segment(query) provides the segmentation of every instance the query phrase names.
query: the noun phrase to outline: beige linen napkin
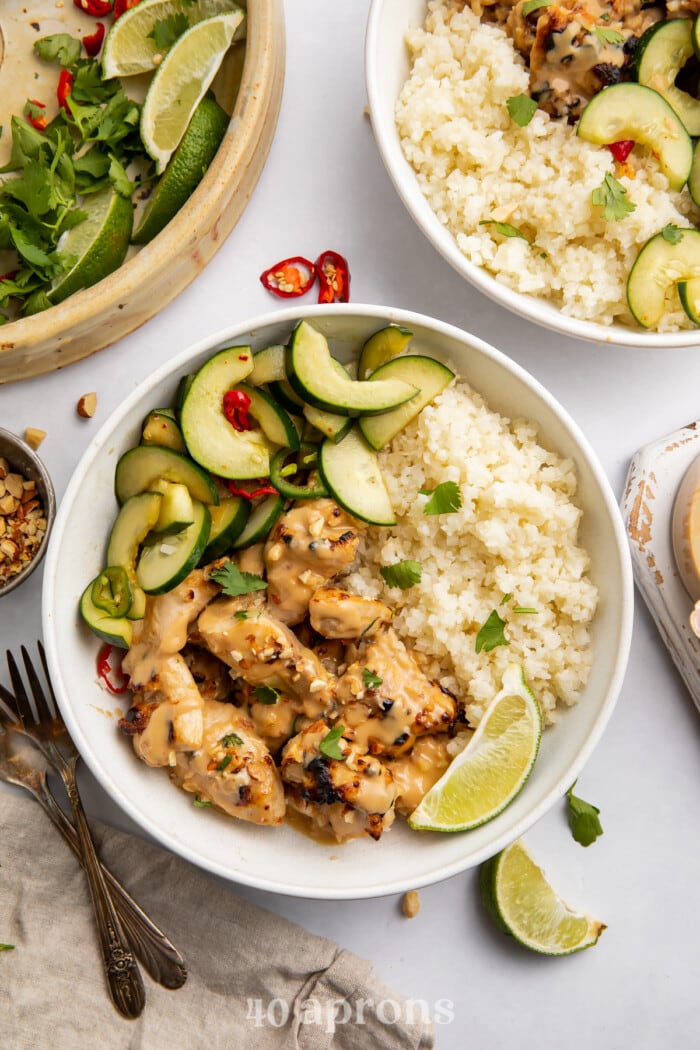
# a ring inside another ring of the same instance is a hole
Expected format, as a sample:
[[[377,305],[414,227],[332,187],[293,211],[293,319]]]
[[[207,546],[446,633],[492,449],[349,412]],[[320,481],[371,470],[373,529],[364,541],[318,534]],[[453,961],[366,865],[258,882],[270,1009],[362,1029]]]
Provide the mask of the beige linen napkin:
[[[167,992],[143,973],[148,1003],[142,1017],[132,1022],[119,1017],[107,996],[84,872],[36,803],[5,791],[0,795],[0,942],[15,943],[15,950],[0,952],[0,1046],[5,1050],[233,1050],[427,1050],[434,1046],[433,1027],[375,976],[369,963],[336,945],[240,898],[234,891],[179,858],[140,839],[93,821],[99,854],[146,911],[165,930],[186,958],[190,976],[182,989]]]

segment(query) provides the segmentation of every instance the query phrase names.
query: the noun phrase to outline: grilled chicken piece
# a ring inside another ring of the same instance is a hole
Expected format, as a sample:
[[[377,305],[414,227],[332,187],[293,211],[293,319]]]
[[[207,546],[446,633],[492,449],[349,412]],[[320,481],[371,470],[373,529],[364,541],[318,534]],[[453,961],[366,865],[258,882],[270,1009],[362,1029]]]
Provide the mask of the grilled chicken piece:
[[[321,752],[320,745],[330,731],[330,725],[319,719],[290,740],[283,750],[281,766],[282,778],[288,786],[288,800],[295,809],[311,818],[319,828],[332,831],[339,841],[364,835],[377,839],[393,822],[396,791],[389,770],[377,759],[363,752],[362,748],[344,737],[339,738],[338,745],[344,756],[343,760],[330,758]]]
[[[391,772],[397,790],[396,811],[408,815],[420,804],[425,795],[447,769],[452,759],[446,748],[451,739],[445,732],[432,736],[425,736],[418,739],[410,753],[386,762],[387,767]]]
[[[147,687],[136,692],[132,706],[118,724],[122,732],[132,737],[135,753],[149,766],[172,765],[177,752],[191,750],[200,746],[203,732],[203,699],[183,657],[179,653],[159,658],[156,670],[149,679]]]
[[[389,623],[392,617],[392,611],[381,601],[358,596],[335,587],[322,587],[315,591],[311,598],[308,609],[311,626],[320,634],[329,639],[351,640],[373,635],[384,625]]]
[[[299,698],[265,686],[252,686],[238,678],[235,690],[236,703],[247,715],[253,724],[257,733],[272,753],[276,753],[293,735],[301,729],[302,723],[308,723],[309,719],[304,716],[302,703]]]
[[[181,653],[203,699],[208,700],[226,701],[231,694],[233,685],[228,667],[215,656],[199,646],[187,644]]]
[[[299,623],[306,615],[311,597],[316,590],[353,561],[359,538],[359,524],[330,499],[302,501],[281,517],[272,530],[265,545],[264,554],[268,585],[268,600],[274,606],[279,620],[289,625]]]
[[[458,706],[455,698],[423,673],[417,661],[400,640],[392,628],[386,628],[356,648],[356,658],[339,680],[336,691],[337,698],[342,707],[338,717],[346,727],[347,735],[370,753],[395,757],[410,750],[419,736],[444,731],[452,727],[458,717]]]
[[[188,754],[178,754],[177,763],[171,773],[171,778],[181,787],[209,801],[228,814],[249,822],[265,825],[279,825],[284,821],[285,805],[283,786],[274,762],[267,748],[255,732],[252,722],[235,706],[207,700],[203,706],[203,733],[200,747]]]

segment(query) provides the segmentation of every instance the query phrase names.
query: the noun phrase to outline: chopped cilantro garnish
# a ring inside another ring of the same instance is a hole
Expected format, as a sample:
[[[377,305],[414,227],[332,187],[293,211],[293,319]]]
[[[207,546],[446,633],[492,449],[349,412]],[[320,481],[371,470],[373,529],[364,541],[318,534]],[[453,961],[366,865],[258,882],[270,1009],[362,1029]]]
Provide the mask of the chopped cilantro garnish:
[[[592,204],[603,208],[603,216],[606,221],[615,221],[623,218],[636,208],[635,204],[627,199],[627,191],[610,173],[606,173],[602,185],[594,189],[591,194]]]
[[[522,128],[529,124],[537,109],[538,105],[536,101],[526,94],[521,94],[508,98],[506,103],[511,119]]]
[[[248,619],[250,615],[249,611],[243,610],[239,610],[234,613],[234,619],[241,621]]]
[[[169,49],[175,42],[189,27],[189,18],[184,14],[180,13],[178,14],[173,14],[156,22],[151,32],[147,35],[154,40],[156,47],[161,51]]]
[[[254,688],[253,692],[257,701],[262,704],[267,705],[272,705],[276,703],[280,694],[277,690],[272,687],[265,685],[261,685]]]
[[[538,610],[533,607],[515,606],[512,610],[514,614],[536,614]]]
[[[223,594],[234,597],[265,589],[267,584],[260,576],[250,573],[242,572],[234,562],[229,560],[225,565],[212,572],[210,577],[222,586]]]
[[[668,223],[661,231],[663,239],[672,244],[679,244],[683,237],[683,231],[676,225],[672,223]]]
[[[481,220],[478,225],[485,225],[492,226],[497,233],[503,236],[512,238],[514,237],[523,239],[529,242],[524,233],[516,227],[508,223],[500,222],[493,220]]]
[[[208,808],[212,806],[212,802],[206,799],[202,799],[198,794],[195,794],[193,800],[193,805],[197,808]]]
[[[550,6],[554,0],[526,0],[522,8],[522,12],[523,16],[527,16],[538,9]]]
[[[513,597],[513,594],[509,592],[509,593],[504,594],[499,604],[501,606],[508,603]]]
[[[454,512],[462,506],[462,495],[459,487],[456,482],[448,481],[439,484],[434,490],[421,489],[422,493],[430,496],[423,509],[423,513],[427,515],[437,515]]]
[[[598,26],[594,26],[594,33],[601,43],[614,44],[624,43],[625,37],[619,31]]]
[[[586,847],[594,842],[604,832],[598,816],[600,812],[599,808],[574,795],[573,792],[576,782],[573,783],[567,792],[568,812],[568,820],[574,839],[583,846]]]
[[[231,762],[233,757],[230,755],[226,755],[216,766],[216,771],[224,771]]]
[[[39,57],[47,62],[56,61],[63,67],[69,67],[77,64],[81,56],[81,41],[64,33],[59,33],[42,38],[34,42],[34,50]]]
[[[344,760],[346,757],[340,748],[339,741],[342,736],[345,726],[336,724],[320,742],[319,749],[326,757],[337,760]]]
[[[504,645],[508,645],[509,641],[505,634],[505,622],[501,617],[495,608],[489,615],[487,619],[480,629],[476,637],[475,644],[475,651],[478,653],[482,651],[489,652],[495,648]]]
[[[383,682],[383,678],[372,672],[369,668],[365,667],[362,671],[362,677],[364,685],[369,689],[374,689],[379,687]]]
[[[226,735],[219,741],[221,745],[227,748],[234,746],[239,746],[243,744],[242,738],[237,733],[231,733]]]
[[[389,587],[397,587],[403,590],[407,589],[420,582],[422,574],[422,567],[420,563],[412,560],[402,560],[388,566],[381,566],[380,573]]]

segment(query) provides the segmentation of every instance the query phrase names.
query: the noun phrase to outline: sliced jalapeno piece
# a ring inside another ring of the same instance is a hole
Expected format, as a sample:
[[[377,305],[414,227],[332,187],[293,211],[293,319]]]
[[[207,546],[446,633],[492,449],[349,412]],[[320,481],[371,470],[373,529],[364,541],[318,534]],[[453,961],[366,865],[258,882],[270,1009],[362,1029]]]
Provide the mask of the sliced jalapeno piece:
[[[328,496],[328,491],[315,468],[317,457],[317,446],[307,443],[303,443],[298,451],[293,451],[287,448],[279,449],[270,463],[270,481],[281,495],[291,499],[314,499]],[[305,476],[305,481],[302,485],[291,479]]]
[[[132,594],[126,570],[121,566],[110,566],[105,569],[97,576],[92,585],[91,598],[94,605],[105,612],[111,617],[122,617],[129,611],[132,601]]]

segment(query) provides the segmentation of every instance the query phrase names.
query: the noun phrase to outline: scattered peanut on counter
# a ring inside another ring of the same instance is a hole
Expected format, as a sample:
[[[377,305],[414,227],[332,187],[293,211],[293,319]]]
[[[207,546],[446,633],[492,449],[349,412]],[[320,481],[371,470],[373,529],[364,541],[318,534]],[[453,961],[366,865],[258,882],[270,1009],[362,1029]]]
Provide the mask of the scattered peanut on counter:
[[[89,392],[81,396],[76,406],[78,415],[84,418],[92,418],[95,412],[97,403],[97,396],[95,392]]]
[[[404,894],[402,901],[402,910],[404,915],[408,918],[413,918],[418,914],[421,905],[418,891],[412,890]]]
[[[12,471],[7,460],[0,456],[0,588],[21,571],[33,558],[37,552],[45,533],[47,524],[41,500],[38,495],[35,481],[27,479],[20,474]]]
[[[33,427],[27,427],[25,431],[25,441],[32,449],[36,450],[42,443],[46,436],[46,431]]]

